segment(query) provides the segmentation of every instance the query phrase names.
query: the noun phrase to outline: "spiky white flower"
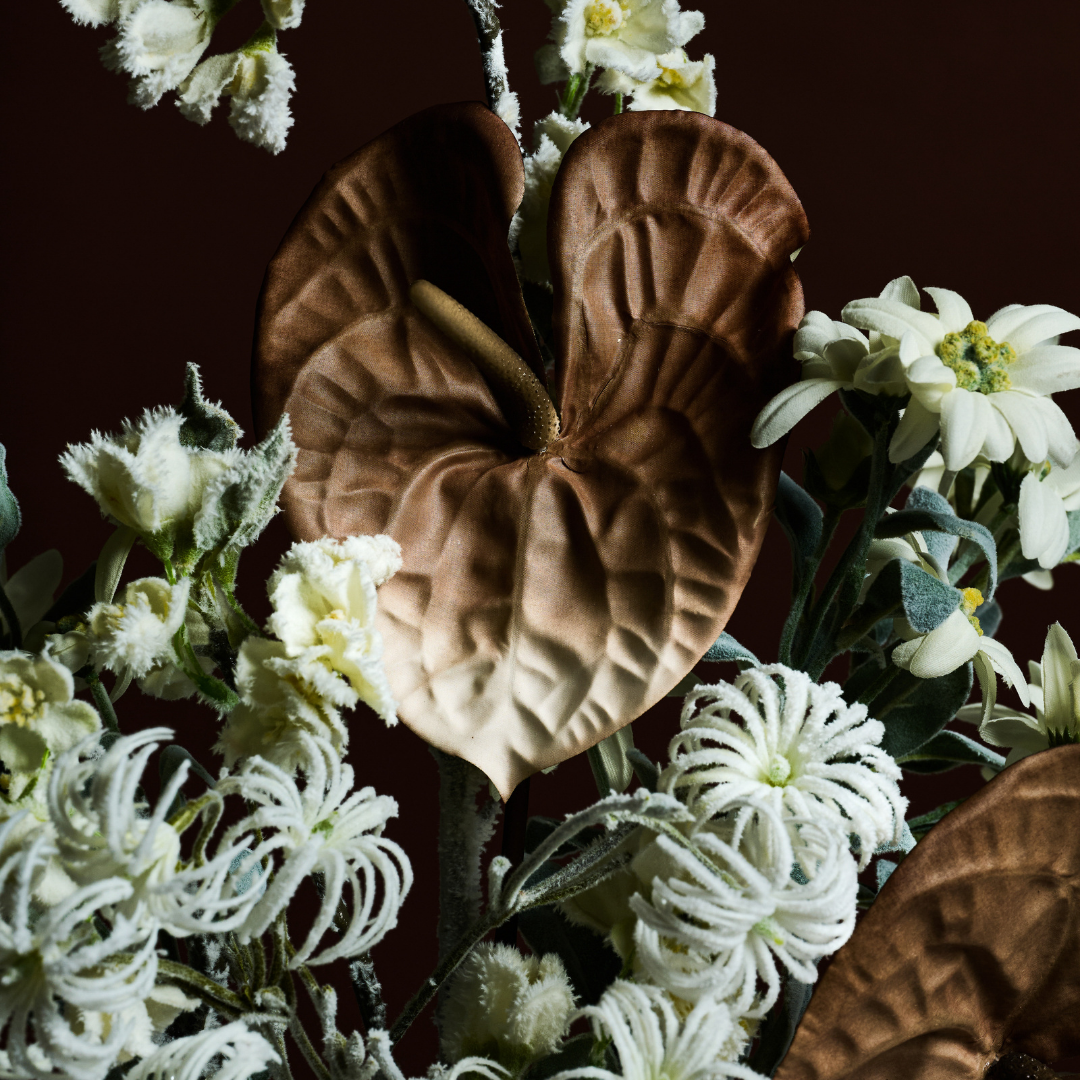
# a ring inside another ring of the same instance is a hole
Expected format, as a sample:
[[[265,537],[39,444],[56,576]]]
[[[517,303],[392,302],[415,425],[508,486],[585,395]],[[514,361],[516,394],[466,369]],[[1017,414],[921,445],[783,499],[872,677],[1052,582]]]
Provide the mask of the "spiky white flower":
[[[191,583],[191,578],[183,578],[172,586],[164,578],[148,577],[129,582],[120,596],[110,603],[100,602],[91,607],[87,617],[92,658],[96,666],[142,678],[161,662],[176,660],[171,640],[184,623]]]
[[[289,771],[295,770],[305,760],[307,749],[302,737],[305,732],[327,742],[340,754],[347,747],[348,733],[338,708],[352,706],[358,700],[350,684],[320,661],[329,647],[313,647],[292,658],[283,642],[251,636],[243,642],[238,653],[235,680],[241,703],[230,712],[215,749],[224,755],[226,765],[230,767],[240,758],[258,756]]]
[[[126,1074],[128,1080],[202,1080],[208,1066],[220,1056],[213,1072],[214,1080],[248,1080],[267,1069],[268,1064],[281,1062],[279,1055],[263,1036],[249,1029],[242,1019],[225,1025],[171,1041],[147,1056]]]
[[[81,886],[116,877],[131,882],[131,893],[119,910],[128,915],[138,906],[146,908],[173,936],[183,937],[193,933],[221,933],[240,926],[258,899],[258,889],[239,894],[238,876],[232,873],[237,859],[250,846],[246,837],[219,843],[213,858],[207,858],[205,849],[211,828],[222,811],[222,797],[215,791],[187,804],[173,819],[165,820],[168,810],[188,775],[189,763],[183,762],[165,786],[152,813],[147,815],[136,794],[148,758],[172,732],[165,728],[154,728],[119,738],[99,761],[88,742],[57,759],[49,783],[49,805],[64,869]],[[201,817],[205,831],[189,859],[182,856],[180,835]]]
[[[735,797],[755,798],[790,816],[830,824],[861,839],[861,866],[865,866],[879,843],[900,838],[907,801],[899,792],[900,769],[880,744],[885,732],[881,722],[868,717],[865,705],[845,703],[840,686],[832,682],[815,685],[805,673],[777,664],[745,671],[733,682],[699,687],[686,697],[681,718],[682,731],[670,742],[670,762],[659,779],[659,790],[679,795],[702,822]]]
[[[635,894],[629,904],[638,919],[634,932],[635,960],[651,980],[683,1000],[694,1001],[713,994],[728,1001],[739,1016],[762,1018],[776,1001],[780,986],[778,963],[806,984],[816,980],[816,961],[841,947],[854,928],[857,875],[856,862],[847,849],[847,835],[833,823],[786,818],[779,810],[756,800],[736,799],[728,804],[721,819],[708,822],[691,834],[694,852],[661,833],[638,858],[637,876],[646,877],[651,860],[656,871],[647,895]],[[794,879],[791,868],[797,864],[804,870],[802,882]],[[792,824],[798,829],[798,845],[792,846]]]
[[[304,11],[305,0],[261,0],[264,16],[268,24],[275,29],[291,29],[299,25]]]
[[[681,12],[677,0],[546,0],[555,15],[551,36],[554,43],[541,49],[537,56],[537,65],[543,82],[559,81],[571,74],[582,74],[591,66],[617,70],[641,82],[647,82],[659,76],[658,56],[682,47],[704,27],[704,15],[697,11]]]
[[[119,1014],[144,999],[153,988],[157,969],[156,940],[158,925],[139,905],[130,918],[117,914],[105,939],[98,936],[92,916],[106,909],[114,910],[132,897],[132,884],[112,877],[81,888],[42,912],[35,909],[32,899],[35,880],[52,854],[46,837],[37,834],[0,866],[0,1033],[7,1027],[6,1048],[9,1060],[19,1076],[41,1080],[52,1080],[55,1066],[73,1080],[103,1080],[129,1033],[130,1024],[118,1024],[106,1039],[74,1032],[65,1014],[65,1005]],[[13,822],[0,826],[0,849]]]
[[[587,122],[567,118],[556,111],[534,124],[534,152],[524,157],[525,178],[524,194],[511,226],[511,247],[516,239],[519,251],[521,274],[529,280],[546,284],[550,279],[550,269],[547,256],[547,220],[552,186],[564,155],[572,142],[590,126]]]
[[[658,988],[617,980],[605,991],[598,1004],[581,1009],[580,1015],[591,1018],[595,1038],[609,1037],[619,1057],[620,1073],[589,1066],[557,1072],[552,1080],[719,1080],[764,1080],[758,1072],[737,1063],[737,1058],[748,1037],[726,1004],[710,996],[703,996],[685,1017],[681,1018],[670,997]]]
[[[0,827],[8,825],[3,843],[0,847],[0,863],[18,851],[31,836],[42,838],[51,853],[36,874],[33,887],[33,899],[47,906],[54,905],[74,891],[76,886],[63,870],[55,846],[56,833],[49,814],[47,795],[48,777],[52,764],[51,760],[37,774],[25,775],[6,773],[0,776]]]
[[[949,289],[928,288],[938,310],[937,315],[921,311],[917,295],[903,299],[861,299],[847,304],[841,314],[846,323],[896,339],[912,398],[888,448],[891,461],[899,462],[915,454],[940,431],[942,453],[947,470],[957,472],[981,456],[994,463],[1007,460],[1018,442],[1029,461],[1069,465],[1076,452],[1077,440],[1069,422],[1050,394],[1080,386],[1080,350],[1056,344],[1057,335],[1080,328],[1080,318],[1052,305],[1007,305],[984,322],[975,320],[968,302]]]
[[[396,707],[382,665],[383,641],[374,624],[377,607],[377,589],[401,567],[400,547],[391,537],[381,536],[353,536],[339,541],[330,538],[293,544],[269,580],[268,590],[273,610],[266,627],[284,643],[290,657],[307,656],[348,680],[353,693],[352,701],[340,700],[341,705],[354,705],[357,699],[367,702],[388,724],[396,721]]]
[[[180,436],[183,419],[170,407],[147,411],[136,425],[125,419],[120,436],[106,436],[94,430],[89,443],[70,445],[60,459],[66,474],[96,500],[104,514],[148,537],[181,523],[190,524],[202,500],[203,491],[210,480],[229,469],[239,458],[240,451],[209,451],[182,446]]]
[[[292,961],[292,966],[323,963],[368,951],[396,925],[398,912],[412,884],[412,867],[401,847],[381,835],[388,820],[397,814],[397,801],[387,796],[378,796],[370,786],[353,792],[353,771],[328,743],[303,733],[298,737],[306,749],[303,788],[287,772],[257,757],[244,760],[236,774],[218,781],[221,794],[238,793],[258,808],[225,833],[223,844],[258,829],[271,832],[252,852],[256,859],[279,854],[282,859],[266,889],[239,932],[242,941],[262,934],[289,902],[304,878],[316,872],[324,875],[321,906],[305,940]],[[350,892],[351,920],[337,942],[315,953],[343,898],[346,883]]]
[[[447,991],[442,1024],[442,1051],[450,1063],[472,1056],[493,1058],[516,1075],[531,1062],[554,1052],[565,1035],[574,1006],[574,996],[561,960],[556,954],[525,957],[515,948],[504,944],[484,943],[476,947],[459,969]]]
[[[187,78],[208,46],[216,23],[210,4],[194,0],[144,0],[120,21],[120,34],[102,49],[102,58],[106,68],[132,75],[131,100],[144,109],[155,106],[166,91],[175,89]]]
[[[716,107],[715,60],[713,54],[706,54],[701,61],[691,61],[683,49],[677,50],[655,57],[660,73],[650,80],[641,83],[614,69],[606,70],[597,81],[597,88],[605,93],[633,95],[628,107],[629,111],[671,110],[692,111],[714,116]]]
[[[74,700],[74,680],[71,672],[46,652],[36,656],[22,651],[0,651],[0,759],[11,773],[35,773],[42,765],[46,751],[56,754],[74,746],[89,734],[97,732],[101,725],[97,712],[88,702]]]
[[[1080,509],[1080,455],[1068,467],[1039,466],[1025,476],[1021,484],[1018,511],[1021,548],[1025,559],[1036,560],[1045,571],[1058,565],[1069,551],[1070,541],[1070,529],[1067,512]]]
[[[131,14],[143,0],[60,0],[61,5],[72,17],[76,23],[96,27],[114,22]]]

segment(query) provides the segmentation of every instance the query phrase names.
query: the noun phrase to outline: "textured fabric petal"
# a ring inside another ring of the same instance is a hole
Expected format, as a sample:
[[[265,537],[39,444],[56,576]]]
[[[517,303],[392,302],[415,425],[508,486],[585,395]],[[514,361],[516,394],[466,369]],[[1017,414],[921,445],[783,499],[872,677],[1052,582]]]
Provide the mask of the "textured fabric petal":
[[[961,611],[957,611],[932,631],[924,636],[908,661],[907,669],[919,678],[926,679],[936,678],[955,670],[963,664],[971,661],[979,650],[980,636]]]
[[[980,651],[988,657],[994,669],[1017,694],[1026,708],[1030,704],[1030,698],[1023,673],[1008,648],[993,638],[984,636],[980,640]]]
[[[872,330],[899,340],[908,331],[914,332],[923,355],[933,354],[934,348],[943,338],[945,332],[936,316],[930,313],[920,311],[898,301],[875,299],[864,299],[849,302],[842,311],[843,321],[865,330]]]
[[[1071,684],[1073,677],[1072,669],[1077,659],[1077,654],[1071,639],[1058,622],[1049,628],[1041,661],[1042,685],[1044,698],[1043,711],[1047,727],[1054,730],[1066,730],[1072,728],[1073,702]]]
[[[1015,435],[1002,414],[992,406],[988,399],[984,398],[986,405],[984,412],[986,427],[983,444],[980,452],[983,457],[992,462],[1001,462],[1007,460],[1014,452],[1016,440]]]
[[[905,275],[892,280],[883,289],[878,298],[902,303],[916,310],[921,309],[921,300],[918,289],[911,277]]]
[[[1012,714],[987,720],[980,726],[979,735],[984,741],[994,746],[1006,748],[1022,748],[1029,752],[1046,749],[1048,745],[1047,733],[1040,728],[1035,718],[1022,714]]]
[[[1009,380],[1017,387],[1040,395],[1060,392],[1080,387],[1080,349],[1057,345],[1044,345],[1030,349],[1019,356],[1008,368]]]
[[[1044,304],[1030,305],[1010,304],[1001,308],[990,316],[986,321],[988,333],[995,341],[1002,342],[1008,340],[1012,331],[1033,316],[1053,312],[1059,310],[1056,306]]]
[[[990,405],[984,395],[956,388],[941,398],[941,451],[947,471],[957,472],[969,465],[979,453],[990,427],[989,420]]]
[[[1030,461],[1038,463],[1047,459],[1049,444],[1048,434],[1040,419],[1038,407],[1035,403],[1041,399],[1015,391],[1005,391],[989,395],[990,404],[1002,414],[1016,435],[1024,454]]]
[[[1060,497],[1048,484],[1041,482],[1036,475],[1029,473],[1022,482],[1018,504],[1019,523],[1022,553],[1027,560],[1036,559],[1045,570],[1057,566],[1065,554],[1069,539],[1069,525],[1064,505]]]
[[[889,452],[890,461],[897,463],[908,459],[920,450],[933,438],[937,435],[939,428],[939,416],[925,408],[920,402],[913,398],[905,410],[890,443]]]
[[[1015,325],[1011,326],[1003,338],[998,337],[988,323],[988,333],[997,341],[1006,340],[1020,354],[1058,335],[1080,328],[1080,318],[1060,308],[1051,308],[1047,310],[1030,313],[1026,319],[1016,321]]]
[[[801,420],[820,403],[845,385],[841,379],[807,379],[788,386],[767,404],[755,420],[751,437],[754,446],[760,448],[767,447],[792,430],[796,425]]]
[[[940,411],[942,397],[954,390],[956,386],[956,377],[954,372],[945,365],[935,356],[923,356],[909,365],[907,372],[907,377],[913,396],[931,411]]]
[[[970,307],[964,298],[954,291],[942,288],[926,287],[925,290],[933,299],[938,311],[943,332],[947,333],[960,331],[965,328],[975,319]]]

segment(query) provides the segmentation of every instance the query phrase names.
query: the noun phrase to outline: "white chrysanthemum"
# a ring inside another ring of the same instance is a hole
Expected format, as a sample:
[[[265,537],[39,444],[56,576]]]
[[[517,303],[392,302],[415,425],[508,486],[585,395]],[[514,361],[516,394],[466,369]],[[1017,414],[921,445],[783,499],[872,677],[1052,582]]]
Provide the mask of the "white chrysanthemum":
[[[904,396],[908,390],[899,356],[899,343],[875,333],[867,337],[851,326],[831,319],[821,311],[810,311],[803,317],[794,339],[794,357],[802,363],[800,381],[793,383],[769,401],[755,420],[751,437],[753,445],[760,448],[770,445],[788,432],[823,400],[840,389],[857,389],[876,395]],[[918,302],[918,292],[910,278],[902,277],[888,283],[878,298],[894,302]]]
[[[511,247],[516,239],[519,251],[521,274],[529,280],[545,284],[551,279],[547,253],[547,220],[552,186],[564,155],[570,144],[590,126],[587,122],[566,118],[556,111],[534,124],[534,152],[524,158],[525,181],[523,198],[511,226]]]
[[[605,991],[598,1004],[582,1009],[580,1015],[591,1018],[596,1039],[609,1036],[619,1058],[621,1073],[594,1067],[582,1067],[555,1073],[552,1080],[717,1080],[764,1080],[759,1073],[736,1062],[747,1035],[732,1014],[727,1004],[707,996],[699,1000],[683,1020],[668,995],[658,988],[617,980]]]
[[[1057,566],[1069,551],[1070,531],[1067,512],[1080,509],[1080,455],[1068,467],[1038,466],[1022,480],[1018,509],[1019,525],[1022,553],[1026,559],[1037,560],[1042,568],[1047,570]]]
[[[44,835],[30,838],[21,850],[7,858],[0,867],[0,1029],[6,1029],[6,1051],[17,1076],[52,1080],[55,1066],[73,1080],[102,1080],[115,1060],[129,1032],[129,1025],[118,1024],[104,1042],[92,1034],[74,1033],[64,1013],[65,1005],[117,1014],[145,999],[153,987],[157,971],[156,940],[158,926],[140,907],[131,919],[116,915],[108,937],[101,939],[95,928],[94,913],[123,904],[133,895],[130,883],[112,878],[83,887],[44,911],[36,911],[32,901],[34,881],[52,854]],[[5,847],[5,835],[12,821],[0,828],[0,848]]]
[[[76,23],[96,27],[114,22],[131,14],[143,0],[60,0],[61,5],[72,17]]]
[[[90,703],[74,700],[74,680],[71,672],[46,652],[37,656],[21,651],[0,651],[0,759],[11,773],[34,773],[41,767],[47,750],[55,754],[66,750],[100,729],[100,718]]]
[[[857,883],[856,862],[847,849],[847,836],[833,824],[789,818],[760,802],[739,799],[729,804],[724,819],[707,822],[690,836],[704,860],[661,833],[636,859],[639,879],[654,870],[649,891],[631,896],[630,905],[638,920],[634,928],[635,964],[652,980],[678,998],[694,1002],[709,994],[727,1000],[737,1015],[761,1019],[777,1000],[780,984],[778,963],[805,984],[816,981],[816,962],[844,944],[854,929]],[[801,883],[791,873],[796,862],[804,872]],[[791,845],[791,825],[798,828],[798,847]]]
[[[304,734],[299,737],[306,748],[303,789],[288,773],[257,757],[244,761],[236,775],[220,780],[218,791],[239,794],[258,808],[225,834],[224,843],[258,828],[271,833],[252,852],[257,859],[280,852],[282,859],[266,889],[239,932],[242,940],[261,935],[290,901],[304,878],[313,873],[323,874],[323,894],[318,915],[291,965],[318,964],[367,952],[396,925],[398,912],[412,884],[412,866],[401,847],[381,835],[388,819],[397,815],[397,802],[389,796],[378,796],[370,786],[353,792],[353,769],[341,762],[332,745]],[[335,943],[312,956],[333,920],[348,883],[352,913],[349,925]]]
[[[8,578],[4,576],[3,567],[0,567],[0,582],[13,609],[22,633],[24,644],[31,629],[40,622],[53,603],[53,597],[62,579],[63,567],[62,555],[55,549],[51,549],[35,557]],[[0,611],[0,631],[10,631],[5,615]]]
[[[713,54],[706,54],[701,61],[690,61],[684,50],[680,49],[655,57],[660,73],[654,78],[645,82],[639,82],[614,69],[606,70],[597,81],[597,88],[607,94],[619,93],[633,95],[628,107],[630,111],[674,110],[692,111],[714,116],[716,107],[715,60]]]
[[[125,420],[120,436],[105,436],[94,430],[89,443],[68,446],[60,461],[68,476],[96,500],[104,514],[144,535],[152,535],[181,522],[190,523],[201,502],[203,489],[210,480],[229,469],[241,456],[237,450],[218,452],[184,447],[179,440],[183,419],[171,407],[146,411],[137,425]]]
[[[209,816],[211,825],[221,811],[221,797],[213,791],[180,811],[173,823],[165,819],[168,810],[188,774],[189,766],[185,761],[169,779],[151,815],[137,800],[137,791],[148,757],[158,749],[159,741],[173,737],[169,729],[155,728],[117,739],[102,759],[83,760],[81,755],[95,753],[88,743],[58,758],[50,778],[49,804],[63,866],[72,879],[83,886],[114,876],[130,881],[133,890],[119,910],[128,915],[137,904],[144,907],[174,936],[183,937],[193,933],[218,933],[237,928],[244,920],[259,897],[256,889],[237,896],[237,877],[232,872],[236,858],[249,847],[246,838],[234,843],[221,842],[213,858],[206,858],[205,838],[188,859],[181,851],[181,833],[201,816]]]
[[[280,1056],[263,1036],[250,1030],[241,1019],[220,1027],[206,1030],[195,1035],[179,1038],[162,1046],[141,1061],[125,1075],[130,1080],[201,1080],[210,1064],[221,1057],[213,1072],[214,1080],[247,1080],[263,1072],[271,1062],[280,1064]]]
[[[348,683],[320,661],[330,647],[313,647],[297,657],[290,657],[284,643],[252,636],[243,642],[238,653],[235,680],[241,703],[229,714],[215,750],[225,755],[225,764],[231,767],[237,759],[258,756],[291,772],[303,763],[307,750],[301,736],[307,733],[330,743],[338,754],[344,753],[348,740],[348,733],[338,709],[356,704],[357,696]]]
[[[831,682],[815,685],[806,674],[778,664],[747,670],[734,682],[699,687],[686,697],[681,718],[682,731],[672,740],[669,751],[671,762],[662,772],[658,789],[681,797],[699,820],[706,820],[734,798],[753,797],[791,816],[827,823],[860,838],[862,867],[882,841],[900,839],[907,802],[897,786],[901,770],[881,745],[885,726],[868,716],[865,705],[845,703],[840,686]]]
[[[96,666],[140,678],[146,676],[158,664],[175,659],[172,638],[184,623],[191,583],[191,578],[183,578],[174,585],[162,578],[148,577],[128,583],[122,594],[111,603],[99,602],[92,607],[87,615],[92,659]]]
[[[574,996],[561,960],[554,954],[524,957],[516,948],[503,944],[483,943],[476,947],[459,969],[447,991],[443,1014],[442,1050],[447,1060],[454,1063],[471,1056],[493,1058],[516,1075],[532,1061],[555,1052],[565,1035],[574,1006]]]
[[[570,74],[583,74],[590,65],[619,71],[641,82],[648,82],[661,74],[656,57],[680,48],[704,28],[704,15],[699,11],[682,12],[676,0],[546,0],[555,15],[551,36],[555,44],[543,47],[537,55],[537,65],[543,82],[559,81]]]
[[[1052,305],[1008,305],[983,322],[976,321],[966,300],[948,289],[926,289],[938,307],[938,315],[921,311],[917,299],[862,299],[847,304],[842,313],[844,322],[897,339],[912,398],[889,446],[890,459],[896,463],[914,455],[941,430],[941,452],[947,469],[956,473],[981,456],[997,463],[1010,457],[1018,440],[1029,461],[1068,465],[1076,454],[1077,439],[1068,420],[1051,398],[1051,394],[1080,386],[1080,350],[1056,344],[1056,336],[1080,327],[1080,318]]]
[[[188,76],[208,47],[216,21],[209,10],[209,5],[193,0],[144,0],[120,21],[120,34],[102,49],[102,60],[110,70],[128,73],[132,76],[131,100],[143,108],[154,107],[166,92],[177,88]]]
[[[268,591],[274,610],[266,626],[286,645],[290,657],[306,655],[345,677],[360,700],[366,701],[388,724],[395,721],[396,707],[382,665],[383,641],[374,624],[377,606],[376,588],[385,583],[401,566],[400,546],[389,536],[355,536],[339,541],[328,538],[294,544],[269,580]]]

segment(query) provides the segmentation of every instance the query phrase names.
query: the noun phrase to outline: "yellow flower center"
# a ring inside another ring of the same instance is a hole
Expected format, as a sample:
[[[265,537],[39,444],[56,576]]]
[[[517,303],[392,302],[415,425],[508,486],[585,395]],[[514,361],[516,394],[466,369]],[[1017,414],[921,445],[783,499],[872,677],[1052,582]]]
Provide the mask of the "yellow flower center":
[[[983,594],[977,589],[968,587],[962,590],[961,597],[961,610],[981,637],[983,634],[979,620],[975,617],[974,613],[984,602]]]
[[[665,86],[670,87],[683,87],[686,83],[681,69],[662,67],[658,81]]]
[[[957,386],[965,390],[987,394],[1008,390],[1012,385],[1006,367],[1017,359],[1016,352],[1007,342],[998,344],[988,335],[986,324],[980,321],[971,321],[963,331],[948,333],[936,350],[941,361],[956,374]]]
[[[620,3],[615,0],[595,0],[585,9],[584,16],[586,30],[589,35],[610,35],[622,26],[626,14]]]
[[[8,674],[0,683],[0,723],[12,723],[22,727],[29,727],[32,722],[41,718],[44,710],[45,694],[42,690],[33,688],[14,675]]]

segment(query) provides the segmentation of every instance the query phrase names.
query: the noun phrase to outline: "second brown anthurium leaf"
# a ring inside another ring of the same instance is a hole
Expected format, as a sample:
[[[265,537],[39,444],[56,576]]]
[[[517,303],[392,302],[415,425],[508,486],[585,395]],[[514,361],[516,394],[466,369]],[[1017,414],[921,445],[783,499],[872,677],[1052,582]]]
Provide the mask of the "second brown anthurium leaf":
[[[804,306],[789,256],[808,239],[802,206],[772,159],[747,136],[709,117],[688,113],[633,113],[606,120],[571,145],[553,187],[548,221],[554,291],[554,395],[561,425],[553,442],[538,451],[523,446],[467,350],[438,329],[410,300],[410,286],[426,280],[468,309],[517,353],[543,383],[545,374],[506,244],[507,230],[523,191],[523,165],[513,134],[483,106],[467,103],[433,108],[405,120],[331,170],[301,211],[268,269],[259,312],[255,361],[256,422],[265,429],[287,410],[300,451],[298,468],[282,494],[288,526],[298,539],[386,532],[402,545],[403,569],[381,589],[379,617],[387,674],[403,721],[431,744],[477,764],[507,797],[521,779],[584,750],[636,718],[683,678],[722,631],[754,565],[772,509],[781,451],[751,449],[749,428],[763,404],[798,374],[789,346]]]
[[[999,1055],[1020,1052],[1047,1063],[1080,1053],[1080,746],[1072,745],[1037,753],[1013,765],[941,821],[903,861],[824,974],[775,1080],[982,1080]]]

